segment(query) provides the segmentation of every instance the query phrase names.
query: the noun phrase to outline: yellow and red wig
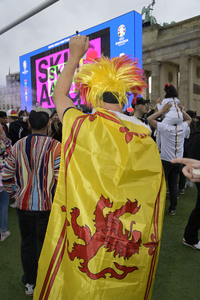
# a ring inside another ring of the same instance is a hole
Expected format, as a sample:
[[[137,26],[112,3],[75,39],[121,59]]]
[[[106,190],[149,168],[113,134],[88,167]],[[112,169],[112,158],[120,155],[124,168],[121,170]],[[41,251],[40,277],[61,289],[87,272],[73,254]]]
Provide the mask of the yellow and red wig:
[[[98,107],[103,96],[104,92],[109,92],[113,94],[116,98],[118,102],[121,106],[128,102],[127,96],[133,95],[136,96],[139,94],[141,95],[143,91],[143,88],[147,86],[144,80],[143,71],[138,65],[138,61],[131,59],[128,55],[124,55],[120,57],[115,57],[111,59],[104,57],[98,58],[89,63],[85,63],[79,70],[75,76],[76,89],[80,89],[80,94],[84,102],[88,105],[94,107]]]

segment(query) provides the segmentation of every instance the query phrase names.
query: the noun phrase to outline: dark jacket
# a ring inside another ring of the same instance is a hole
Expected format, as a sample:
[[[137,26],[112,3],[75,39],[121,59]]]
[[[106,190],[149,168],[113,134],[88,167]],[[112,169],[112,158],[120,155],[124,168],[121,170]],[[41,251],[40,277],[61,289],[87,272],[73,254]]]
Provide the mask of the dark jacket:
[[[200,127],[197,127],[197,128],[196,132],[192,135],[190,140],[188,150],[189,148],[188,153],[188,157],[191,158],[195,159],[200,160]],[[198,190],[198,193],[200,193],[200,183],[196,183],[196,186]]]
[[[200,160],[200,128],[197,128],[196,133],[195,131],[191,137],[190,136],[190,141],[188,147],[188,157],[191,158]]]
[[[24,122],[24,121],[20,119],[15,121],[11,123],[10,122],[8,136],[12,142],[12,146],[13,145],[20,139],[26,136],[30,133],[27,122]]]

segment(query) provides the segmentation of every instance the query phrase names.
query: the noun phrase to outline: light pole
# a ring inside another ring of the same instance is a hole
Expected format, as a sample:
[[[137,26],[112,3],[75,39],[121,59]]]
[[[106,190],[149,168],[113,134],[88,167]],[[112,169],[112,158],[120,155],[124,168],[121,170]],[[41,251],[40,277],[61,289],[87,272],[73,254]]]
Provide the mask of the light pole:
[[[17,19],[11,23],[0,30],[0,35],[1,35],[17,25],[21,23],[27,19],[38,13],[44,9],[58,1],[60,0],[48,0],[34,8],[29,12]]]

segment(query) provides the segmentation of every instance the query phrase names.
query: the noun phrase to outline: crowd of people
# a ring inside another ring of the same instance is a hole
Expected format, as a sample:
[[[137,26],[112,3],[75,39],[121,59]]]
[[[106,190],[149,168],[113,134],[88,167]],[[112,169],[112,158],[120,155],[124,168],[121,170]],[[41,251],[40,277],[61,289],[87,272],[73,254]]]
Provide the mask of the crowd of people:
[[[154,109],[149,109],[149,100],[144,100],[141,102],[140,98],[136,99],[136,103],[134,103],[133,107],[139,106],[133,114],[146,124],[149,124],[153,130],[152,137],[155,139],[159,149],[163,165],[170,198],[169,214],[173,216],[176,212],[178,194],[184,194],[186,183],[186,177],[188,177],[190,181],[188,182],[196,182],[197,192],[197,198],[196,205],[190,216],[184,232],[183,244],[191,247],[200,250],[200,242],[198,236],[198,231],[200,228],[200,187],[197,178],[198,174],[192,174],[191,167],[184,168],[182,173],[183,164],[197,163],[197,161],[186,159],[182,159],[187,157],[199,160],[200,158],[200,135],[200,117],[198,117],[195,111],[189,110],[185,111],[184,108],[178,98],[178,93],[175,87],[171,84],[166,84],[164,88],[166,94],[161,104],[160,103],[160,99],[156,99],[156,105]],[[138,110],[141,113],[138,115]]]
[[[70,57],[55,87],[53,98],[56,109],[52,112],[41,107],[35,107],[32,111],[11,109],[6,112],[0,110],[0,241],[4,241],[11,234],[8,230],[8,214],[9,198],[16,199],[12,207],[16,207],[21,237],[21,259],[24,273],[22,277],[26,295],[34,295],[35,299],[43,299],[46,279],[51,273],[46,266],[52,263],[51,258],[57,246],[57,237],[61,245],[67,230],[67,254],[62,254],[68,267],[66,278],[73,281],[74,293],[77,298],[85,293],[84,284],[89,288],[92,279],[97,279],[97,275],[90,273],[87,264],[82,263],[79,270],[88,276],[81,289],[80,282],[76,283],[77,271],[70,264],[77,257],[82,259],[84,250],[73,255],[73,250],[78,248],[78,244],[74,243],[70,235],[72,231],[87,244],[89,243],[89,225],[93,226],[88,217],[93,206],[95,212],[90,219],[93,223],[95,213],[97,232],[101,232],[100,240],[104,241],[105,248],[110,252],[118,242],[118,228],[111,228],[107,223],[110,212],[105,219],[101,213],[98,220],[98,211],[105,208],[116,209],[112,214],[112,221],[127,212],[132,215],[141,210],[147,226],[151,229],[155,225],[151,223],[156,210],[160,226],[153,240],[148,240],[142,245],[154,245],[155,250],[160,241],[165,198],[166,194],[162,174],[163,168],[170,198],[169,214],[173,216],[177,214],[178,182],[183,167],[183,186],[179,189],[184,192],[186,177],[197,186],[197,201],[184,232],[183,243],[188,246],[200,250],[200,242],[198,238],[198,231],[200,227],[200,177],[199,173],[200,145],[200,121],[194,111],[186,111],[179,100],[176,88],[171,84],[166,84],[164,88],[166,94],[161,103],[159,98],[155,100],[156,104],[154,108],[150,108],[150,101],[141,97],[133,97],[133,113],[125,113],[126,93],[141,94],[145,84],[141,72],[133,61],[126,56],[112,60],[102,58],[93,63],[84,65],[76,75],[75,79],[85,102],[94,108],[91,114],[85,114],[75,107],[68,94],[77,64],[88,48],[89,40],[83,36],[76,36],[70,40]],[[134,250],[124,252],[124,260],[139,252],[142,241],[141,237],[146,236],[145,228],[140,234],[130,230],[129,235],[133,237],[132,241]],[[117,264],[117,268],[123,272],[123,276],[110,268],[105,268],[98,276],[105,278],[105,273],[112,273],[111,277],[120,276],[124,280],[134,270]],[[59,271],[54,278],[54,285],[51,286],[53,298],[57,289],[66,296],[69,292],[61,280]],[[77,225],[78,207],[84,208],[87,204],[86,213],[82,220],[83,227]],[[118,83],[113,74],[115,67],[123,76]],[[152,286],[147,289],[143,275],[137,275],[142,277],[144,292],[150,293]],[[89,299],[93,299],[97,292],[94,285]],[[149,195],[140,195],[144,184]],[[138,293],[130,283],[129,294]],[[116,289],[117,296],[121,291],[121,282]],[[157,206],[158,193],[160,197],[160,212]],[[103,290],[99,296],[101,300],[107,292]],[[109,235],[104,238],[105,230],[109,230]],[[59,269],[64,273],[62,265],[60,262]],[[139,300],[143,292],[136,294]],[[137,197],[142,204],[137,206]],[[104,82],[102,73],[106,69]],[[99,68],[102,78],[98,77]],[[69,299],[63,296],[58,299]],[[126,199],[120,200],[126,194]],[[81,202],[83,197],[87,202]],[[146,260],[150,263],[148,254]],[[130,299],[125,295],[123,299]],[[38,260],[41,255],[39,267]],[[132,201],[132,195],[136,195]],[[92,77],[94,73],[97,78]],[[99,80],[97,85],[95,80]],[[148,201],[152,201],[150,206]]]
[[[152,132],[152,138],[154,138],[158,146],[160,153],[163,165],[170,198],[169,214],[173,216],[176,212],[178,194],[184,194],[186,183],[186,177],[188,177],[190,182],[196,182],[197,192],[197,200],[196,205],[189,218],[188,223],[185,229],[183,240],[183,244],[191,247],[200,250],[200,242],[198,236],[198,231],[200,228],[200,187],[195,174],[191,175],[193,171],[189,172],[185,171],[190,169],[184,168],[182,173],[183,164],[197,163],[197,161],[188,160],[180,158],[187,157],[199,160],[200,158],[200,145],[199,141],[200,125],[200,117],[196,115],[196,111],[190,110],[185,111],[183,106],[177,97],[178,97],[178,93],[175,87],[171,84],[166,84],[164,88],[166,94],[161,104],[159,98],[155,100],[156,104],[153,110],[149,108],[149,100],[142,100],[138,97],[133,105],[135,111],[133,114],[143,122],[150,125],[152,130],[157,130]]]
[[[33,286],[35,285],[37,272],[37,264],[42,247],[51,208],[58,178],[60,162],[61,144],[57,139],[61,139],[59,127],[60,123],[54,110],[51,116],[49,110],[38,107],[29,113],[21,110],[18,112],[14,110],[10,110],[6,113],[0,111],[1,148],[1,176],[3,171],[3,179],[1,177],[0,227],[0,241],[3,241],[10,236],[10,231],[7,230],[8,220],[8,210],[9,198],[13,197],[16,201],[10,206],[17,209],[18,219],[21,236],[21,258],[24,274],[21,281],[25,284],[25,290],[27,295],[33,294]]]

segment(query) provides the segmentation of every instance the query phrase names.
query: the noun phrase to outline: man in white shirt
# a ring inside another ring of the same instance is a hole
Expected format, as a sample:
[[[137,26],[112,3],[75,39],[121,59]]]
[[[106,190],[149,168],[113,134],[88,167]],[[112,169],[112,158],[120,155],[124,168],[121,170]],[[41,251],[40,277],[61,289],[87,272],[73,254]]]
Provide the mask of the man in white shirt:
[[[190,116],[184,111],[182,106],[180,106],[181,110],[183,114],[184,121],[182,123],[170,125],[162,122],[157,122],[156,118],[163,114],[167,113],[172,105],[169,102],[159,111],[151,115],[147,119],[150,125],[157,129],[160,134],[161,146],[160,153],[165,173],[165,177],[168,184],[169,191],[170,195],[170,199],[169,214],[174,216],[176,213],[177,199],[178,193],[177,184],[178,176],[180,172],[180,164],[172,164],[171,160],[175,158],[183,158],[183,153],[184,139],[188,137],[190,132],[189,126],[191,122]]]

